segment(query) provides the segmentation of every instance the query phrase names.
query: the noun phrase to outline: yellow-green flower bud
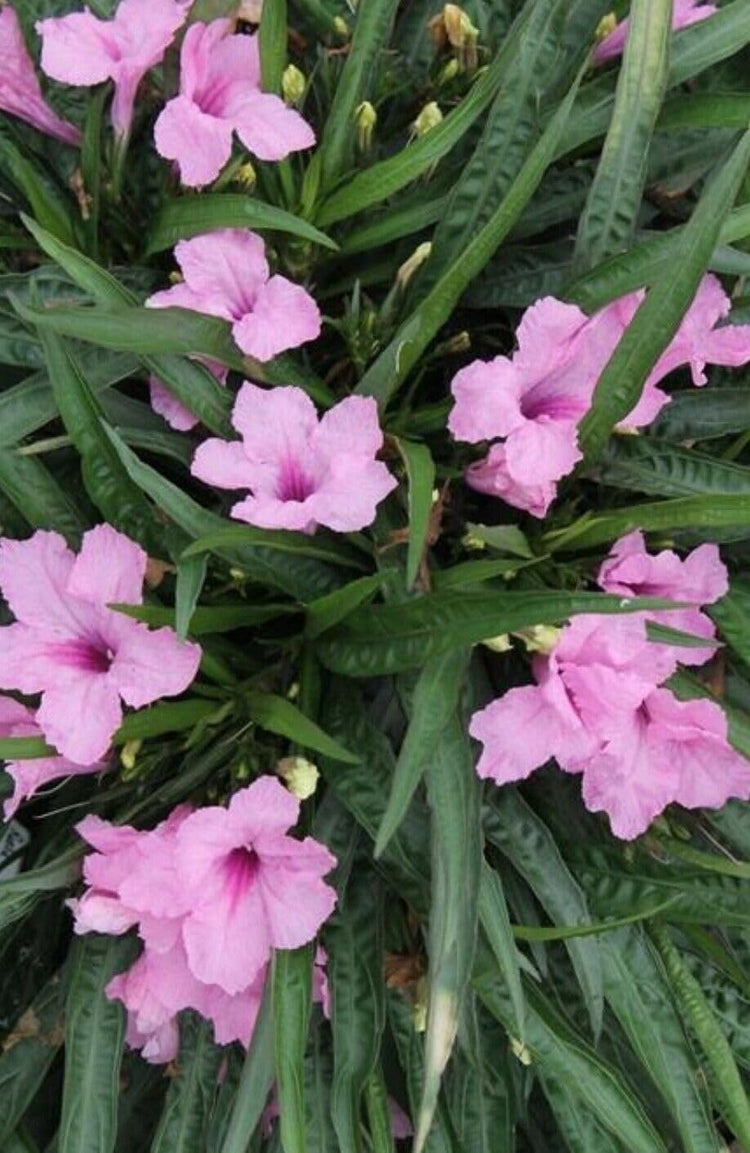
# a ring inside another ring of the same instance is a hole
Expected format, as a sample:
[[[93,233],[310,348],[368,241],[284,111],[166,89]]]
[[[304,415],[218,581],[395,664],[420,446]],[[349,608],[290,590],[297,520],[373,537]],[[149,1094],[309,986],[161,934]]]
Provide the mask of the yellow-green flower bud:
[[[342,40],[348,40],[350,35],[350,28],[344,19],[339,14],[334,18],[333,25],[336,33]]]
[[[405,288],[415,273],[425,262],[429,257],[431,252],[432,246],[430,242],[424,242],[419,245],[408,259],[402,264],[398,270],[396,278],[396,283],[401,289]]]
[[[293,64],[289,64],[284,70],[282,77],[282,91],[283,97],[288,106],[293,106],[299,104],[303,97],[306,89],[306,76]]]
[[[277,769],[278,774],[284,781],[290,792],[300,800],[305,800],[315,793],[319,777],[319,771],[315,764],[302,757],[287,757],[278,762]]]
[[[240,166],[236,173],[234,178],[235,182],[250,192],[255,187],[257,179],[256,172],[252,164],[248,161]]]
[[[142,744],[141,739],[135,739],[126,742],[123,746],[120,755],[121,763],[126,772],[132,772],[136,764],[137,755]]]
[[[368,101],[364,101],[357,107],[355,115],[356,119],[358,145],[361,152],[369,152],[372,143],[372,139],[378,117],[374,106]]]
[[[512,645],[509,634],[505,633],[491,638],[484,639],[481,643],[487,648],[494,652],[503,653],[512,650]]]
[[[617,26],[617,18],[614,12],[608,12],[600,21],[595,32],[595,39],[597,43],[604,39],[612,33]]]
[[[517,635],[524,641],[527,651],[541,654],[546,656],[552,652],[558,643],[562,631],[561,627],[541,625],[520,631]]]
[[[412,124],[413,132],[419,138],[442,122],[443,115],[437,103],[433,101],[424,106]]]

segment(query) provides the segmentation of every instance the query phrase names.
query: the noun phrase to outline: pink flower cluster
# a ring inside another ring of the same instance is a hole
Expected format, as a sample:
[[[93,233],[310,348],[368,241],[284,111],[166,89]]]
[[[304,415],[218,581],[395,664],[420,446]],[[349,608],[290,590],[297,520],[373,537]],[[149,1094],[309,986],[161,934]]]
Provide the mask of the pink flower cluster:
[[[3,701],[0,717],[0,732],[15,736],[43,736],[62,756],[8,765],[17,787],[14,796],[5,808],[8,816],[22,800],[45,782],[74,773],[98,771],[123,716],[123,702],[138,709],[163,697],[181,694],[194,678],[202,655],[198,645],[180,641],[170,627],[154,630],[109,607],[114,603],[141,604],[147,556],[139,546],[107,524],[86,532],[77,557],[58,533],[39,531],[26,541],[0,539],[0,589],[17,622],[0,628],[0,688],[27,694],[41,694],[41,703],[35,713],[12,701]]]
[[[230,442],[211,437],[197,448],[192,467],[192,474],[210,484],[227,489],[250,489],[252,494],[233,506],[231,516],[262,528],[299,530],[310,534],[321,524],[339,532],[357,531],[373,522],[377,506],[398,484],[383,463],[374,459],[383,442],[375,400],[362,397],[347,397],[318,419],[314,404],[303,390],[292,386],[265,390],[246,381],[238,393],[232,419],[243,440]]]
[[[176,1014],[191,1007],[213,1022],[217,1043],[250,1042],[272,949],[295,949],[311,941],[335,907],[336,891],[322,880],[337,863],[327,849],[310,837],[300,841],[287,834],[299,816],[299,803],[275,778],[266,775],[233,796],[228,807],[210,806],[194,811],[183,805],[152,831],[143,832],[88,816],[77,829],[94,851],[84,861],[85,894],[71,903],[77,933],[97,932],[122,934],[136,927],[145,948],[132,967],[109,983],[107,994],[123,1001],[129,1013],[128,1041],[152,1061],[170,1060],[176,1053]],[[317,996],[326,1003],[327,992],[322,971],[316,978]]]
[[[717,10],[717,6],[712,3],[704,3],[700,0],[674,0],[673,6],[672,27],[673,31],[677,31],[692,24],[704,20],[714,14]],[[629,19],[624,19],[606,36],[598,44],[594,52],[594,58],[597,63],[602,63],[622,55],[629,35]]]
[[[515,688],[473,715],[469,732],[485,746],[477,766],[478,775],[502,784],[522,779],[552,758],[567,772],[582,773],[584,802],[590,810],[607,812],[614,834],[626,840],[638,836],[667,805],[675,801],[686,807],[720,807],[731,797],[750,798],[750,762],[729,746],[725,713],[711,700],[680,701],[664,684],[681,662],[702,664],[714,652],[715,644],[692,648],[649,641],[646,629],[647,618],[712,640],[715,628],[698,606],[718,600],[727,590],[727,576],[715,545],[702,545],[683,561],[670,550],[650,556],[638,531],[620,540],[597,574],[601,589],[628,597],[646,595],[694,603],[695,607],[657,613],[612,616],[579,615],[564,629],[551,654],[534,659],[535,686]]]
[[[499,356],[491,361],[476,360],[456,374],[451,385],[455,403],[447,423],[454,438],[468,443],[492,442],[485,458],[468,469],[466,480],[473,489],[499,498],[538,517],[543,517],[556,495],[558,480],[569,474],[582,456],[577,441],[577,425],[590,407],[597,382],[644,297],[642,291],[618,299],[589,318],[580,309],[550,297],[539,300],[524,313],[517,332],[518,350],[511,356]],[[706,363],[737,366],[750,362],[750,325],[716,325],[729,314],[731,305],[717,278],[709,274],[704,279],[673,340],[652,369],[639,402],[623,423],[628,429],[649,425],[670,399],[657,385],[678,366],[689,365],[694,385],[704,385]]]

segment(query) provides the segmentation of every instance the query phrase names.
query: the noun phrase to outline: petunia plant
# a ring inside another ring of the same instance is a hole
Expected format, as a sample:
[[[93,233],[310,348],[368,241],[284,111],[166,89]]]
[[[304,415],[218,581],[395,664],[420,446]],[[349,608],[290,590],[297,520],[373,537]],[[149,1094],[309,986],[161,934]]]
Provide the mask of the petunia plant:
[[[41,1153],[724,1153],[750,1149],[748,968],[750,911],[750,133],[748,0],[358,0],[0,0],[0,1153]]]

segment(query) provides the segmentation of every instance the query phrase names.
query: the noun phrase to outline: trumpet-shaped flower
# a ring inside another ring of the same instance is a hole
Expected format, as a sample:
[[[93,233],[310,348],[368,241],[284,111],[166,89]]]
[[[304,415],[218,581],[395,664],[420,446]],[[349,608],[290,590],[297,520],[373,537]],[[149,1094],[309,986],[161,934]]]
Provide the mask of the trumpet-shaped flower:
[[[194,187],[212,183],[230,158],[235,130],[246,148],[261,160],[275,161],[314,144],[316,136],[305,120],[278,97],[261,91],[258,36],[232,35],[232,21],[220,18],[209,24],[195,23],[188,29],[182,45],[179,95],[167,103],[155,124],[156,149],[163,157],[177,162],[183,184]]]
[[[212,485],[230,489],[250,489],[252,494],[232,507],[231,516],[263,528],[294,529],[312,533],[320,523],[338,532],[358,531],[373,522],[377,505],[397,484],[385,465],[374,458],[383,442],[374,399],[353,396],[340,401],[319,420],[313,402],[301,389],[291,386],[266,390],[246,382],[238,394],[231,421],[242,436],[242,442],[228,442],[212,437],[199,446],[192,465],[192,474]]]
[[[189,431],[197,425],[199,421],[190,410],[177,399],[172,393],[156,376],[152,375],[149,379],[150,400],[153,410],[162,417],[173,428],[178,431]],[[205,365],[221,385],[225,385],[228,374],[228,370],[216,362],[206,360]]]
[[[0,8],[0,59],[2,63],[0,74],[0,109],[25,121],[41,131],[74,146],[80,143],[81,133],[76,127],[59,117],[44,99],[32,60],[29,54],[15,10],[9,5]]]
[[[21,803],[31,797],[46,784],[71,776],[98,772],[106,766],[102,762],[84,766],[76,764],[62,756],[51,755],[42,757],[7,762],[5,766],[14,783],[14,793],[4,802],[4,814],[6,821],[11,819]],[[0,697],[0,737],[31,738],[42,737],[42,731],[36,721],[33,710],[8,697]]]
[[[146,72],[161,61],[176,32],[185,21],[190,4],[187,0],[121,0],[112,19],[103,21],[88,10],[38,21],[36,27],[43,40],[41,66],[45,73],[56,80],[69,84],[88,87],[112,80],[115,88],[111,112],[114,131],[119,137],[128,136],[132,122],[137,89]]]
[[[147,557],[138,545],[106,524],[86,532],[77,557],[58,533],[39,531],[26,541],[0,540],[0,588],[17,622],[0,630],[0,687],[43,696],[35,720],[48,742],[75,764],[92,766],[104,756],[122,719],[122,702],[138,708],[164,697],[182,693],[196,675],[201,653],[199,646],[179,641],[171,628],[153,630],[109,607],[113,602],[140,604]]]
[[[700,545],[683,560],[673,550],[664,550],[654,556],[647,553],[642,532],[634,531],[619,540],[599,570],[598,584],[606,592],[624,596],[665,598],[690,603],[697,607],[649,612],[648,618],[669,627],[699,637],[714,638],[716,630],[712,621],[698,606],[714,603],[726,594],[728,587],[727,570],[720,558],[718,547],[710,544]],[[715,644],[699,647],[680,646],[676,651],[681,664],[702,665],[715,653]]]
[[[321,319],[318,307],[306,290],[280,275],[271,276],[262,239],[251,231],[236,229],[220,229],[211,233],[179,242],[175,249],[175,256],[183,274],[184,281],[154,294],[145,302],[149,308],[181,307],[231,321],[234,340],[242,351],[262,362],[317,337],[320,333]]]
[[[589,318],[576,307],[551,298],[543,298],[526,311],[517,330],[518,349],[511,357],[499,356],[490,362],[476,360],[458,373],[451,384],[455,403],[449,418],[449,428],[455,439],[471,443],[492,442],[486,457],[469,468],[466,481],[472,487],[541,518],[556,495],[558,481],[569,473],[581,458],[576,428],[590,407],[597,383],[644,296],[635,292],[612,303]],[[670,371],[689,364],[695,385],[705,384],[705,364],[740,365],[750,360],[750,326],[715,326],[730,310],[730,302],[716,277],[706,275],[675,336],[648,377],[643,394],[623,424],[632,429],[650,424],[670,397],[656,386]]]
[[[720,807],[731,797],[750,798],[750,761],[730,748],[725,715],[712,700],[680,702],[664,684],[689,649],[649,642],[646,631],[646,616],[669,622],[670,612],[612,617],[578,616],[562,631],[554,651],[533,661],[535,685],[515,688],[473,715],[469,732],[484,745],[477,767],[478,776],[503,784],[522,779],[553,758],[563,770],[583,774],[583,799],[590,810],[607,812],[614,834],[627,840],[640,834],[667,805],[675,801],[687,807]],[[717,555],[701,546],[682,561],[671,552],[649,557],[633,534],[620,541],[603,567],[610,574],[612,591],[629,592],[614,576],[630,581],[640,593],[670,597],[676,592],[701,604],[721,594],[725,573]],[[675,610],[674,616],[700,613],[697,609]]]
[[[152,1060],[169,1060],[175,1044],[174,1016],[190,1007],[213,1021],[216,1042],[249,1044],[273,948],[295,948],[312,940],[335,906],[336,892],[322,880],[335,864],[335,857],[310,837],[300,841],[287,834],[299,815],[299,803],[274,777],[266,776],[235,795],[227,808],[211,807],[195,811],[182,805],[150,833],[113,825],[90,815],[77,827],[80,834],[95,851],[84,858],[85,893],[71,904],[77,933],[98,932],[120,934],[136,927],[145,949],[132,968],[109,983],[108,994],[123,1001],[129,1012],[129,1042]],[[327,1005],[324,951],[317,950],[313,995]]]
[[[717,6],[712,3],[705,3],[700,0],[674,0],[672,22],[672,31],[677,31],[692,24],[706,19],[717,11]],[[622,55],[629,35],[629,19],[624,19],[606,36],[598,44],[594,52],[594,59],[598,64]]]

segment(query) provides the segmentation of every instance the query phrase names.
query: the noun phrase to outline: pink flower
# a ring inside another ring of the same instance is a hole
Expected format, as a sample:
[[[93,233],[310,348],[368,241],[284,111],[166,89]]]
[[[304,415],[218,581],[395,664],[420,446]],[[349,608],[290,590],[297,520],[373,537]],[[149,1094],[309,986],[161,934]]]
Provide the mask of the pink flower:
[[[15,10],[9,5],[0,8],[0,58],[3,67],[0,76],[0,109],[29,123],[39,130],[72,145],[79,145],[81,137],[80,130],[61,118],[52,110],[43,97],[32,59],[29,54]]]
[[[107,606],[117,602],[140,604],[147,557],[139,546],[106,524],[85,533],[81,550],[77,557],[58,533],[39,531],[26,541],[0,540],[0,588],[18,623],[0,629],[0,687],[43,696],[35,720],[48,742],[75,764],[92,766],[104,756],[122,719],[122,702],[137,708],[184,691],[196,675],[201,653],[200,647],[179,641],[171,628],[152,630]]]
[[[384,464],[374,459],[383,442],[374,399],[350,396],[338,403],[319,420],[313,402],[301,389],[291,386],[266,390],[245,381],[237,397],[231,421],[242,436],[242,442],[228,442],[212,437],[198,447],[191,472],[206,483],[229,489],[249,488],[252,494],[233,506],[231,516],[263,528],[297,529],[311,534],[320,523],[338,532],[358,531],[374,521],[377,506],[397,484]]]
[[[683,560],[672,550],[663,550],[655,556],[647,554],[642,532],[634,531],[618,541],[600,568],[597,580],[600,587],[606,592],[622,596],[666,598],[684,602],[692,602],[697,606],[714,603],[728,592],[727,570],[720,558],[718,547],[711,544],[700,545]],[[714,638],[716,631],[713,622],[697,607],[648,613],[648,618],[661,624],[699,637]],[[713,656],[716,646],[712,644],[700,648],[676,647],[675,652],[682,664],[702,665]]]
[[[163,417],[166,422],[177,431],[189,431],[199,423],[198,418],[178,400],[166,386],[161,383],[157,377],[152,375],[149,379],[150,398],[151,406],[156,413]],[[226,384],[228,370],[216,362],[208,362],[204,364],[222,385]]]
[[[550,297],[539,300],[524,313],[517,332],[518,349],[511,357],[499,356],[490,362],[476,360],[458,373],[451,384],[455,403],[449,418],[449,428],[455,439],[471,443],[492,442],[485,458],[468,469],[467,482],[472,487],[542,518],[556,494],[558,480],[569,474],[581,458],[576,427],[590,407],[597,382],[643,298],[643,293],[633,293],[617,300],[589,318],[579,309]],[[740,365],[750,360],[750,326],[715,326],[730,311],[730,302],[716,277],[706,275],[674,339],[652,370],[639,401],[624,423],[625,428],[649,425],[670,397],[656,386],[675,367],[690,365],[695,385],[705,384],[705,364]]]
[[[79,834],[96,850],[84,860],[85,893],[70,903],[77,933],[98,932],[121,934],[136,927],[145,949],[132,967],[109,984],[107,994],[122,1000],[129,1012],[129,1043],[141,1048],[149,1060],[171,1059],[174,1019],[181,1010],[192,1008],[213,1022],[217,1044],[236,1041],[249,1045],[273,948],[295,948],[312,940],[335,906],[336,892],[322,880],[336,862],[324,847],[309,837],[299,841],[286,833],[299,817],[299,803],[275,778],[267,775],[233,796],[228,808],[211,807],[195,811],[182,805],[151,832],[116,826],[91,815],[78,825]],[[327,996],[324,950],[317,949],[313,996],[325,1003]]]
[[[7,762],[5,768],[14,781],[14,794],[4,802],[4,814],[6,821],[12,818],[21,803],[32,796],[46,784],[69,776],[99,772],[107,766],[101,763],[83,766],[74,763],[64,757],[52,755],[48,756]],[[0,696],[0,736],[26,738],[43,736],[42,732],[31,709],[10,698]]]
[[[115,88],[111,117],[115,133],[120,137],[128,135],[132,122],[137,89],[146,72],[161,61],[175,34],[185,20],[189,6],[188,0],[121,0],[113,19],[101,20],[88,10],[37,22],[36,27],[43,40],[41,66],[45,73],[56,80],[69,84],[88,87],[112,80]]]
[[[647,641],[644,618],[640,614],[627,617],[577,617],[563,632],[553,653],[534,662],[535,686],[515,688],[473,715],[469,732],[484,745],[477,767],[478,775],[501,784],[523,779],[553,757],[564,771],[582,773],[584,802],[591,811],[606,811],[616,836],[629,840],[640,834],[667,805],[675,801],[687,807],[720,807],[731,797],[750,798],[750,763],[728,744],[726,719],[719,706],[710,701],[679,702],[668,689],[659,687],[675,670],[677,649]]]
[[[262,239],[251,231],[236,229],[220,229],[211,233],[179,242],[174,251],[184,277],[183,282],[154,294],[145,302],[149,308],[181,307],[231,321],[234,340],[242,351],[263,363],[284,351],[315,339],[320,333],[321,319],[318,307],[306,290],[280,275],[271,276]]]
[[[315,143],[315,135],[304,119],[277,96],[261,92],[258,40],[256,36],[231,35],[232,20],[218,19],[209,24],[195,23],[187,30],[181,52],[180,94],[166,104],[155,125],[156,148],[160,155],[178,163],[182,183],[194,187],[209,184],[216,178],[231,156],[233,134],[235,130],[246,148],[261,160],[281,160],[293,152],[310,147]]]
[[[387,1105],[391,1128],[391,1132],[394,1139],[398,1141],[408,1139],[413,1136],[414,1132],[411,1120],[395,1099],[389,1095],[387,1099]]]
[[[714,14],[717,10],[717,6],[712,3],[703,3],[699,0],[674,0],[672,24],[673,31],[677,31],[694,23],[704,20]],[[594,53],[594,59],[598,64],[622,55],[629,33],[629,18],[617,24],[613,31],[603,38],[596,47]]]

